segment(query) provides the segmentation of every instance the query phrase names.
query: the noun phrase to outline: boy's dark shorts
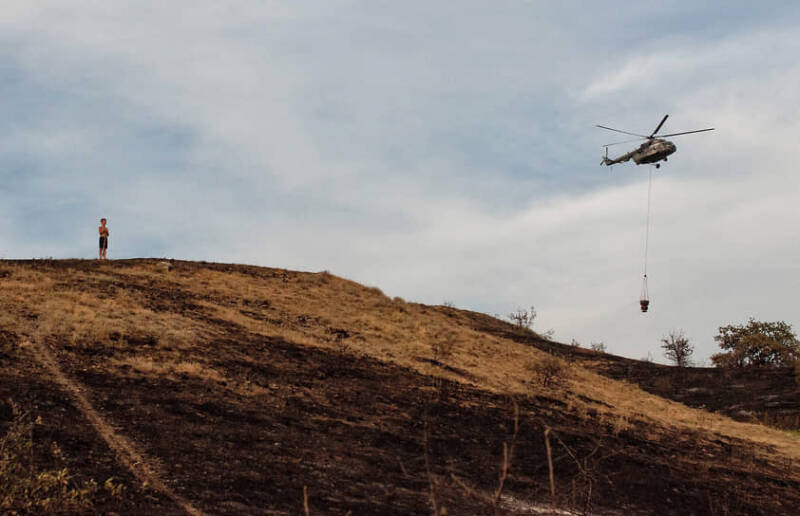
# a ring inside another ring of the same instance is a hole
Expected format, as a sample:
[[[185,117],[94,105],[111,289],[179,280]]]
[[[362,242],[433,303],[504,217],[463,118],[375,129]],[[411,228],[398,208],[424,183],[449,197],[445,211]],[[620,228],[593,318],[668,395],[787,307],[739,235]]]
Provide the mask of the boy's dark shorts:
[[[108,238],[106,237],[101,236],[100,238],[99,236],[99,248],[102,249],[107,249],[108,245]]]

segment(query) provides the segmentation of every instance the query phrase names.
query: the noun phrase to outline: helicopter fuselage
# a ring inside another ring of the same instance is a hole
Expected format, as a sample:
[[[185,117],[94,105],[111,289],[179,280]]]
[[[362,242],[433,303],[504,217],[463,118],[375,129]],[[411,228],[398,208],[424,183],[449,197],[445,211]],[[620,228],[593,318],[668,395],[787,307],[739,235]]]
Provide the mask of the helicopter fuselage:
[[[606,157],[603,158],[602,164],[611,165],[632,160],[637,164],[648,164],[655,163],[657,167],[661,166],[657,162],[662,160],[666,161],[668,156],[676,151],[676,147],[672,142],[662,139],[654,139],[656,138],[645,141],[636,149],[632,151],[613,159]]]
[[[668,156],[672,154],[676,151],[676,147],[672,142],[661,139],[655,139],[644,143],[636,150],[632,154],[632,158],[636,164],[642,164],[655,163],[662,160],[666,160]]]

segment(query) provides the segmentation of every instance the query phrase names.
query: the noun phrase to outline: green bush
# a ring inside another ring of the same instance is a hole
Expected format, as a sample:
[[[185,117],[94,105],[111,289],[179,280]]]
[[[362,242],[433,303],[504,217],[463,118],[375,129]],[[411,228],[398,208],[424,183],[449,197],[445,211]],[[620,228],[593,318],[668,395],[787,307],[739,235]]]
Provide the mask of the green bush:
[[[67,468],[63,466],[61,450],[53,443],[50,453],[62,467],[50,469],[37,467],[34,460],[34,428],[41,423],[41,418],[33,419],[28,415],[21,413],[16,405],[12,404],[14,416],[0,442],[0,514],[60,514],[89,512],[93,505],[92,498],[98,490],[97,484],[93,481],[78,483],[72,478]],[[108,480],[104,486],[115,494],[119,494],[121,488]]]
[[[713,338],[724,352],[712,355],[711,360],[718,367],[734,367],[765,366],[778,367],[795,365],[800,357],[800,343],[797,339],[790,324],[783,321],[771,322],[763,322],[750,318],[746,325],[731,325],[720,327],[718,335]]]

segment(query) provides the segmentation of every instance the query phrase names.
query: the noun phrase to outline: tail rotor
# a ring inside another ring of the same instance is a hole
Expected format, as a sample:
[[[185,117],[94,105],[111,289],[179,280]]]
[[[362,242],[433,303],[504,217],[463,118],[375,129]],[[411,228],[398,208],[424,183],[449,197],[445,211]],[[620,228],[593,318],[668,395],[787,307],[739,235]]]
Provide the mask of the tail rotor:
[[[613,163],[608,157],[608,147],[606,144],[605,149],[605,154],[602,159],[600,164],[609,166],[613,165]]]

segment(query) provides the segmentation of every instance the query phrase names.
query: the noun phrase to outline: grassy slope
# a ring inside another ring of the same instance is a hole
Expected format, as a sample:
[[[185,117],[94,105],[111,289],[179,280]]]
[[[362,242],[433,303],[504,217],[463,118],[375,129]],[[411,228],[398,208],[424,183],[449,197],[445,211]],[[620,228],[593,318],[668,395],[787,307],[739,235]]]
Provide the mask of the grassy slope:
[[[130,486],[126,500],[98,499],[98,508],[128,512],[134,507],[178,513],[182,510],[167,497],[136,482],[37,361],[37,345],[53,351],[62,370],[80,386],[99,413],[140,448],[175,493],[208,513],[298,513],[302,508],[303,486],[308,486],[310,509],[320,513],[429,513],[431,484],[437,501],[455,514],[485,512],[497,487],[503,444],[513,442],[513,400],[519,408],[519,432],[501,506],[511,512],[515,502],[550,503],[545,430],[550,427],[558,506],[604,512],[792,514],[800,507],[799,439],[786,433],[686,407],[591,371],[575,361],[565,364],[569,375],[557,388],[542,388],[527,369],[546,353],[497,329],[504,324],[491,319],[492,332],[476,322],[484,316],[454,309],[408,303],[335,276],[241,266],[176,262],[171,271],[151,259],[101,263],[82,261],[0,262],[0,381],[0,399],[12,398],[45,419],[39,440],[60,442],[75,474],[103,480],[112,474]],[[432,360],[435,348],[453,347],[447,359]]]
[[[512,327],[502,321],[479,313],[461,312],[470,315],[470,326],[480,331],[519,342],[561,357],[608,377],[633,383],[648,392],[695,407],[721,413],[740,421],[765,423],[773,427],[800,432],[800,389],[798,372],[793,367],[767,368],[744,368],[724,369],[709,367],[693,367],[679,368],[612,355],[541,339],[529,332]]]

